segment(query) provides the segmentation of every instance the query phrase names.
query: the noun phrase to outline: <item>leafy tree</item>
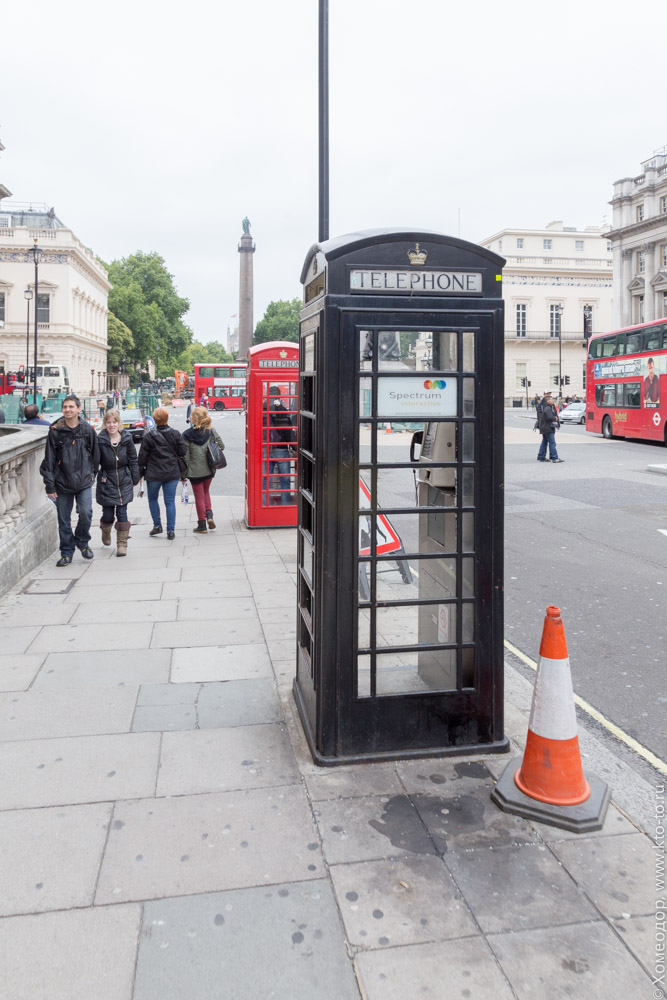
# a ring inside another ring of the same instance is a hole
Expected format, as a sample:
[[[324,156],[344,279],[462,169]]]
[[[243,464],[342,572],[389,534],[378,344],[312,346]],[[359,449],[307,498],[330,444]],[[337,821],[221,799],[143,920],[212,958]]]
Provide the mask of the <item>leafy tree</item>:
[[[290,301],[284,300],[269,303],[263,318],[256,326],[253,339],[254,344],[276,341],[287,341],[298,342],[299,336],[299,322],[302,303],[299,298],[295,298]]]
[[[146,369],[149,360],[156,361],[159,354],[161,370],[173,368],[173,360],[186,349],[192,339],[192,332],[181,319],[189,309],[189,300],[179,296],[173,283],[173,276],[167,270],[164,259],[156,253],[137,253],[106,265],[112,287],[109,296],[109,310],[131,331],[133,343],[128,355],[136,369]]]
[[[107,322],[107,336],[108,344],[107,365],[109,370],[114,370],[118,368],[122,360],[130,357],[134,348],[134,339],[131,330],[110,311]]]
[[[226,352],[221,343],[216,341],[202,344],[194,340],[184,351],[175,358],[175,367],[188,372],[192,372],[195,364],[211,362],[212,363],[222,363],[232,361],[232,356]]]

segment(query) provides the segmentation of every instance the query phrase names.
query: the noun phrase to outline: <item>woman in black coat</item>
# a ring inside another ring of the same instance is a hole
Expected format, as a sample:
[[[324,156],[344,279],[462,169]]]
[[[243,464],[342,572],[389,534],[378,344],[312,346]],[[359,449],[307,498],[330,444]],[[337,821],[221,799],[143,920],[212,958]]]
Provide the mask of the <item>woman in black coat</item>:
[[[103,426],[98,438],[100,453],[100,466],[97,478],[96,501],[104,508],[100,523],[103,545],[111,545],[111,530],[116,518],[117,546],[117,556],[125,556],[127,552],[127,542],[131,525],[127,515],[127,505],[134,497],[134,486],[139,482],[140,476],[136,450],[130,433],[122,428],[120,412],[113,408],[106,411],[103,420]]]
[[[185,441],[177,430],[168,426],[169,412],[160,406],[154,412],[155,426],[143,439],[139,455],[139,467],[141,475],[146,479],[148,501],[154,528],[148,533],[153,536],[163,533],[160,508],[158,499],[161,488],[165,504],[167,525],[167,538],[173,540],[175,536],[175,519],[176,515],[175,498],[178,482],[184,477],[186,468],[184,460],[187,449]]]

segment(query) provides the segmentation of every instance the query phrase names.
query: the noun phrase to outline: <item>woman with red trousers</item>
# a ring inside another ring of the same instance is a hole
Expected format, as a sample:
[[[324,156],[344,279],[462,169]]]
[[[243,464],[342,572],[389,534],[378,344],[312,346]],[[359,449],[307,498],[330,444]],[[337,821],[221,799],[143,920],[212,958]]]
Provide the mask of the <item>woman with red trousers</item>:
[[[212,419],[207,410],[201,407],[195,407],[190,414],[191,426],[182,434],[187,446],[186,459],[187,466],[186,475],[192,485],[195,500],[198,523],[194,529],[194,533],[206,533],[216,527],[213,518],[212,507],[209,490],[211,482],[216,470],[211,465],[207,446],[212,439],[222,451],[225,445],[218,434],[212,427]]]

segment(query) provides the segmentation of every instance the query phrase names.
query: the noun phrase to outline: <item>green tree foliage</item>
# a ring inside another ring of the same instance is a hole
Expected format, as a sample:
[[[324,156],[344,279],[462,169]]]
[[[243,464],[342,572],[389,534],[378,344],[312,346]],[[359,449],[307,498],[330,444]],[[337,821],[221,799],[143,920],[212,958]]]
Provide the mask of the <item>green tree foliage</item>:
[[[133,343],[125,357],[139,369],[147,370],[149,360],[155,361],[159,355],[161,373],[174,367],[173,360],[186,349],[192,340],[192,332],[182,319],[189,308],[189,300],[179,296],[173,283],[173,276],[167,270],[164,259],[156,253],[137,253],[106,265],[112,287],[109,296],[109,308],[117,319],[131,331]]]
[[[194,341],[175,359],[175,368],[191,373],[195,364],[208,362],[215,363],[229,362],[233,360],[231,355],[226,352],[221,343],[215,341],[204,344]]]
[[[107,365],[110,371],[118,368],[122,359],[131,357],[134,347],[134,340],[131,330],[111,312],[108,312],[107,331],[108,346]]]
[[[254,344],[265,343],[275,341],[285,341],[298,342],[299,334],[299,321],[302,304],[300,298],[295,298],[290,301],[284,300],[269,303],[263,318],[256,326],[253,339]]]

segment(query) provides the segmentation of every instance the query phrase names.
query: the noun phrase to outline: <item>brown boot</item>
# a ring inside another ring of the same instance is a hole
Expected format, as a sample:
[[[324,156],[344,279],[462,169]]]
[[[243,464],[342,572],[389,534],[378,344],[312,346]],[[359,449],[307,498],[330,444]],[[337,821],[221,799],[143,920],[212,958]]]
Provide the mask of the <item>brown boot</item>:
[[[115,526],[117,534],[117,557],[122,557],[127,555],[127,542],[130,534],[131,524],[130,522],[116,522]]]
[[[113,522],[107,523],[100,521],[100,526],[102,534],[102,539],[103,545],[108,546],[111,544],[111,531],[113,526]]]

